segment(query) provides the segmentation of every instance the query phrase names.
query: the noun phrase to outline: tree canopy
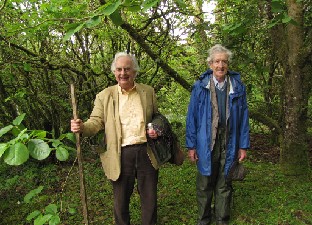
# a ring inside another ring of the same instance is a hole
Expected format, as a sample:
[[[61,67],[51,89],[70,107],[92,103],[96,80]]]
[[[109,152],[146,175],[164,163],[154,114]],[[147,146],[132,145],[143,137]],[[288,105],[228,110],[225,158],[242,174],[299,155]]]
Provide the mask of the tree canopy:
[[[207,51],[213,44],[220,43],[234,51],[234,59],[230,68],[241,73],[242,79],[247,87],[252,129],[253,132],[268,132],[281,147],[281,161],[286,173],[302,174],[308,167],[306,138],[311,127],[312,38],[312,5],[310,0],[273,0],[249,1],[227,0],[214,1],[192,0],[188,1],[174,0],[125,0],[94,1],[80,0],[75,1],[63,0],[5,0],[0,3],[0,98],[1,104],[0,127],[4,127],[22,113],[27,113],[23,125],[34,130],[47,130],[51,136],[56,138],[69,131],[69,122],[71,115],[69,84],[74,81],[77,91],[79,115],[82,119],[86,119],[91,111],[95,94],[104,88],[115,83],[114,77],[110,70],[110,65],[115,53],[119,51],[127,51],[137,56],[141,70],[137,81],[152,85],[156,90],[161,112],[165,113],[172,122],[184,124],[191,87],[199,75],[207,69]],[[206,5],[212,1],[216,8],[210,8]],[[294,157],[294,148],[299,149]],[[214,16],[214,20],[208,20],[209,16]],[[3,136],[7,141],[11,136]]]

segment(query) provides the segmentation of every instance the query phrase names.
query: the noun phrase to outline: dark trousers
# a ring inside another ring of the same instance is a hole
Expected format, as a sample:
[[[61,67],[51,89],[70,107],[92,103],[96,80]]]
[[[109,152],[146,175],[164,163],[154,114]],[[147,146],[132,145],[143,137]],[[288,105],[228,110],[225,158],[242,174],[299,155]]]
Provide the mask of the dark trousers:
[[[130,225],[130,215],[129,208],[130,198],[133,192],[136,177],[137,179],[137,184],[141,205],[141,215],[142,225],[155,225],[157,221],[157,194],[158,172],[152,165],[147,153],[147,144],[142,144],[138,145],[134,145],[122,147],[121,156],[121,175],[117,181],[112,181],[114,200],[114,207],[115,225]]]
[[[212,218],[211,207],[213,196],[214,198],[214,202],[215,216],[217,221],[228,221],[230,218],[230,207],[232,192],[231,186],[226,183],[224,175],[225,155],[226,157],[225,146],[225,132],[222,130],[217,132],[218,133],[215,145],[213,151],[211,152],[212,156],[212,172],[211,176],[203,176],[198,172],[196,181],[197,199],[198,208],[199,214],[198,225],[206,225],[210,224]]]

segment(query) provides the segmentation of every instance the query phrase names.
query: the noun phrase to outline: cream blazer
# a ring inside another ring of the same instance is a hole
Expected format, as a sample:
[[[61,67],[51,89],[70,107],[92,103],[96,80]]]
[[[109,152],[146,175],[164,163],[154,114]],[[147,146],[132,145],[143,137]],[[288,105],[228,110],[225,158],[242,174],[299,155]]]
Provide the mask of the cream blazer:
[[[122,140],[121,133],[121,125],[119,115],[119,105],[118,84],[105,89],[96,95],[96,98],[94,102],[94,107],[89,119],[84,124],[83,136],[92,136],[101,131],[105,132],[106,148],[100,153],[100,157],[104,172],[108,179],[115,181],[118,179],[121,171],[121,144]],[[151,86],[143,84],[136,83],[136,89],[140,97],[143,109],[144,119],[146,124],[152,121],[153,115],[158,112],[157,103],[154,90]],[[159,168],[155,157],[150,148],[148,147],[147,151],[152,164],[155,169]]]

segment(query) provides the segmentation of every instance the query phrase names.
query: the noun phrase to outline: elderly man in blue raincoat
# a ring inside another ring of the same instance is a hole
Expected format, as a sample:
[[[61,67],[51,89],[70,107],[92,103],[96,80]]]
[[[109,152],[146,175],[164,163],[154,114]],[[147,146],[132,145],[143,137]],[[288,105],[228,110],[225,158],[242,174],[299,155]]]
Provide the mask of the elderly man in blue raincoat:
[[[186,121],[186,146],[188,149],[188,154],[191,161],[196,163],[198,171],[196,181],[196,191],[198,210],[198,221],[197,225],[209,225],[212,221],[212,199],[214,199],[214,212],[216,224],[229,224],[230,216],[230,207],[232,192],[231,182],[227,182],[227,176],[232,164],[236,161],[242,162],[247,157],[246,150],[250,147],[249,132],[249,120],[245,86],[241,81],[239,73],[227,70],[232,57],[232,52],[218,43],[209,50],[209,55],[207,59],[210,69],[203,73],[193,86]]]

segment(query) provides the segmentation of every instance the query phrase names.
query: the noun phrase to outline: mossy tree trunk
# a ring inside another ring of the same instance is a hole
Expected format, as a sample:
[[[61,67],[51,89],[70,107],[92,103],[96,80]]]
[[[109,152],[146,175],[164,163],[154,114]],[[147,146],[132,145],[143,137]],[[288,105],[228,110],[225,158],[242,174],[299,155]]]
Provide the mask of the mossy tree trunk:
[[[307,151],[306,132],[307,117],[306,102],[304,96],[304,92],[303,85],[304,75],[302,70],[303,66],[303,57],[302,52],[304,40],[302,27],[303,21],[303,6],[299,1],[293,0],[287,0],[288,15],[298,23],[296,24],[289,23],[286,30],[287,53],[287,60],[285,64],[285,86],[284,113],[283,140],[280,158],[280,164],[284,173],[290,175],[297,175],[306,174],[309,166]]]

